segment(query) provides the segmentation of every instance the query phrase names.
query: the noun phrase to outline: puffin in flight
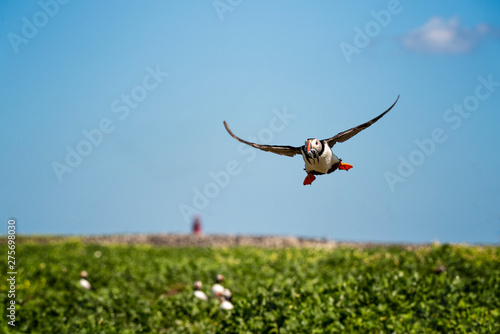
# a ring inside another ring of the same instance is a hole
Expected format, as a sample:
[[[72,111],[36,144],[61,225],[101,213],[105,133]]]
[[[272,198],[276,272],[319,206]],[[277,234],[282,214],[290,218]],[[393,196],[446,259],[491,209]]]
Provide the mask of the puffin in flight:
[[[399,99],[399,94],[397,99],[388,109],[378,116],[367,122],[345,131],[341,132],[330,138],[322,140],[314,138],[310,138],[306,140],[304,145],[300,147],[272,145],[262,145],[246,141],[236,136],[230,129],[225,121],[223,122],[226,129],[232,137],[241,142],[261,150],[278,154],[292,157],[297,154],[301,154],[305,163],[305,169],[307,175],[303,183],[305,185],[310,185],[316,179],[315,175],[329,174],[338,169],[347,171],[354,166],[345,163],[332,152],[331,148],[338,142],[343,142],[351,138],[363,130],[367,128],[376,122],[392,109]]]

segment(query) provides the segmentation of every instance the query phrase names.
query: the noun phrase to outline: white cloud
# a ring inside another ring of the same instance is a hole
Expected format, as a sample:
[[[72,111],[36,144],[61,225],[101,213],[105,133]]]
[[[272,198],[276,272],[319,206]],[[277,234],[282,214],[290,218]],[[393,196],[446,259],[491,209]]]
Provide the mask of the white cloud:
[[[493,29],[488,24],[479,24],[474,28],[462,27],[458,18],[453,18],[447,21],[439,17],[433,17],[424,25],[413,30],[400,39],[404,47],[412,51],[431,53],[465,53],[472,50],[487,37],[495,35]]]

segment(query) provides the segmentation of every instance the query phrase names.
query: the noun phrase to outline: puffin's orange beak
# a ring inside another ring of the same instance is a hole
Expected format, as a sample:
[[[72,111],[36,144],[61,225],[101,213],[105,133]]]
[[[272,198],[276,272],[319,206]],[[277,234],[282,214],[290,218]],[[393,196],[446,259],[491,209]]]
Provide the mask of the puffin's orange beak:
[[[310,149],[311,140],[308,140],[307,147],[307,148],[306,152],[309,153]]]

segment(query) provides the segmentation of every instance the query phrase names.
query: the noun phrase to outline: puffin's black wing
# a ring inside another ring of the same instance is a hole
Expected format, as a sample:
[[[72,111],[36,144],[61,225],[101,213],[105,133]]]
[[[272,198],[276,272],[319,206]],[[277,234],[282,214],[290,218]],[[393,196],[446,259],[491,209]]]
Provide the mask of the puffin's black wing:
[[[399,99],[399,94],[396,100],[388,109],[378,116],[371,120],[358,126],[352,128],[348,130],[341,132],[334,136],[325,140],[331,148],[338,142],[343,142],[349,139],[354,136],[358,133],[367,128],[376,122],[392,109]]]
[[[234,138],[239,141],[243,143],[264,151],[270,152],[282,155],[290,156],[291,157],[297,154],[301,154],[301,148],[299,147],[286,146],[268,145],[262,145],[249,142],[242,139],[236,136],[229,128],[226,122],[224,120],[224,125],[229,134]]]

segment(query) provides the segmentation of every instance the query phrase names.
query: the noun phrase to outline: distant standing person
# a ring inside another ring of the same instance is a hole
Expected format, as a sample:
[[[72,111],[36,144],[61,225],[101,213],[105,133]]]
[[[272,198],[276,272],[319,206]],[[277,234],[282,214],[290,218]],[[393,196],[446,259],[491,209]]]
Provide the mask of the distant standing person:
[[[195,216],[193,223],[193,233],[194,235],[198,235],[202,234],[201,224],[201,220],[200,220],[199,216]]]

